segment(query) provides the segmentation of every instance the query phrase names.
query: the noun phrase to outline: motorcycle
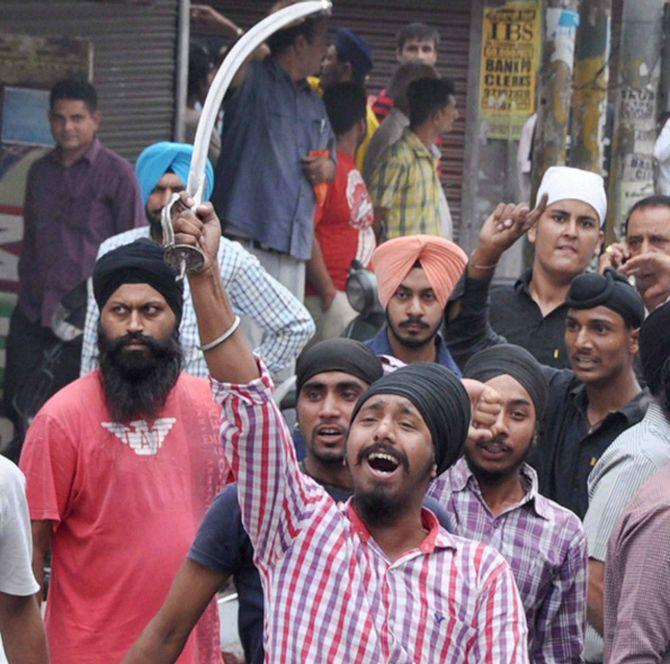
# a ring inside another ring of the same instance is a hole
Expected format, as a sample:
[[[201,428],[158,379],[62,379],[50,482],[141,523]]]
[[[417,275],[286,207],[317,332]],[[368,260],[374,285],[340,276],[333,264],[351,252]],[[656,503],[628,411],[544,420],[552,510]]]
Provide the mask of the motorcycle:
[[[352,263],[346,285],[346,293],[349,304],[359,314],[346,327],[341,336],[360,341],[365,341],[374,337],[385,322],[385,312],[378,299],[377,280],[375,274],[366,268],[358,261],[354,260]]]
[[[78,378],[80,369],[84,325],[87,305],[87,284],[83,282],[65,296],[54,313],[52,320],[52,330],[57,339],[43,355],[30,376],[17,392],[12,403],[19,420],[13,437],[2,452],[6,456],[17,463],[26,432],[33,418],[48,399],[63,387]]]

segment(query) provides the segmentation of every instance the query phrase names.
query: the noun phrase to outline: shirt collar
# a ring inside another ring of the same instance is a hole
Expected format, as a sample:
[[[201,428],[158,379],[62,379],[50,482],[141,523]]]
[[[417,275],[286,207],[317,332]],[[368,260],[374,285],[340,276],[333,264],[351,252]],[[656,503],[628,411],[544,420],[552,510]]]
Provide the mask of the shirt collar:
[[[438,519],[431,511],[426,508],[422,507],[421,514],[422,526],[429,532],[419,547],[420,552],[424,554],[432,553],[437,548],[455,548],[455,545],[449,536],[440,526]],[[349,499],[346,504],[347,515],[354,529],[364,544],[367,544],[372,537],[367,527],[357,512],[353,503],[353,499]]]
[[[666,417],[660,405],[655,400],[651,399],[648,406],[645,416],[645,420],[652,426],[657,427],[661,432],[666,432],[670,431],[670,423]]]
[[[435,337],[436,351],[436,363],[446,366],[460,377],[462,375],[459,367],[451,355],[439,331]],[[365,343],[376,355],[387,355],[395,358],[388,339],[388,328],[386,323],[373,338]]]
[[[539,492],[537,472],[528,464],[524,462],[520,469],[523,484],[526,489],[525,495],[517,505],[506,511],[512,511],[528,504],[539,517],[550,520],[551,514],[545,498]],[[478,493],[481,498],[481,493],[478,482],[464,457],[463,457],[448,471],[451,488],[456,492],[468,490]]]
[[[82,160],[86,160],[90,164],[94,163],[101,149],[101,144],[98,138],[96,136],[91,144],[76,163]],[[50,154],[51,158],[62,166],[62,162],[60,158],[60,150],[57,146]]]
[[[435,159],[433,153],[425,146],[414,132],[408,127],[403,130],[403,138],[408,147],[419,157],[427,157],[433,160]]]
[[[631,425],[637,423],[640,419],[641,411],[644,411],[648,396],[646,390],[642,390],[627,403],[616,411],[609,412],[605,419],[615,413],[621,414]],[[585,384],[579,382],[569,392],[574,404],[580,412],[586,415],[586,410],[588,406],[588,397]]]

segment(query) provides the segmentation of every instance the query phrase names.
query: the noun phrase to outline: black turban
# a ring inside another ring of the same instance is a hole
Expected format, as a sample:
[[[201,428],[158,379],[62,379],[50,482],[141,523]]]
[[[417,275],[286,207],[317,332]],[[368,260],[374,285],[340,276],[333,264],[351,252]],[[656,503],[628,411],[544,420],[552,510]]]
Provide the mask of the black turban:
[[[538,422],[543,414],[546,404],[548,393],[548,385],[540,364],[526,349],[510,344],[501,344],[478,352],[466,363],[463,373],[464,377],[484,382],[501,375],[509,375],[519,382],[528,393],[534,405]]]
[[[661,390],[662,382],[662,370],[670,355],[670,303],[666,303],[653,311],[642,324],[639,334],[639,351],[644,379],[653,395],[658,396]]]
[[[93,272],[93,289],[95,298],[100,310],[115,291],[124,284],[147,283],[163,296],[175,315],[178,325],[181,320],[183,305],[183,283],[176,280],[177,273],[164,262],[164,248],[147,238],[140,238],[132,243],[118,247],[103,256],[96,262]]]
[[[418,362],[403,367],[383,377],[362,394],[357,403],[352,414],[352,423],[363,403],[376,395],[391,394],[400,396],[409,400],[418,410],[430,431],[434,448],[438,474],[442,473],[456,462],[462,454],[467,436],[470,419],[470,402],[466,391],[458,377],[448,369],[435,363]]]
[[[645,315],[644,303],[634,287],[630,285],[625,277],[609,267],[603,275],[592,273],[583,274],[576,277],[572,280],[566,301],[567,307],[581,310],[604,306],[619,314],[629,326],[636,329],[641,325]]]
[[[296,386],[298,395],[304,384],[315,375],[323,372],[338,371],[355,376],[370,385],[383,376],[383,367],[379,359],[374,352],[360,342],[351,339],[341,338],[332,338],[314,344],[301,353],[296,364]]]

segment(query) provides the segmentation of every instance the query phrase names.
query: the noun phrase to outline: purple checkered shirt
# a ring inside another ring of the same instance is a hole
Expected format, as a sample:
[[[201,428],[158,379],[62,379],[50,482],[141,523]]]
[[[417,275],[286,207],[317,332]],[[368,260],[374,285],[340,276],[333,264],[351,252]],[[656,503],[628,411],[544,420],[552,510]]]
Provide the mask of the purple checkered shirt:
[[[562,664],[581,661],[586,618],[587,552],[585,536],[579,519],[571,512],[538,493],[537,474],[525,463],[521,469],[522,481],[527,490],[523,499],[496,517],[490,512],[481,493],[479,484],[463,458],[458,463],[437,478],[430,487],[428,494],[442,503],[448,512],[450,532],[488,544],[498,550],[511,566],[522,598],[527,617],[530,661]]]
[[[243,522],[255,549],[254,560],[262,579],[265,607],[264,643],[267,662],[358,664],[362,663],[523,664],[528,662],[524,610],[509,566],[493,548],[446,533],[429,510],[423,510],[422,519],[428,534],[422,544],[391,562],[369,533],[350,501],[337,504],[320,485],[299,470],[290,433],[272,398],[273,388],[266,370],[261,377],[244,386],[213,382],[214,400],[222,405],[221,435],[225,453],[236,478]]]

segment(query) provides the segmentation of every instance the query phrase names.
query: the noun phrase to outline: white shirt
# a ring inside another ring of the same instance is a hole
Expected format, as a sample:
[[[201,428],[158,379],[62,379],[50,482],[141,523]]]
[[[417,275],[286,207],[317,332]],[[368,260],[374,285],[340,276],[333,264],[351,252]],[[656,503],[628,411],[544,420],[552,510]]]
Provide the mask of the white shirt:
[[[32,572],[32,538],[29,515],[25,493],[25,477],[16,465],[4,457],[0,455],[0,592],[17,596],[28,596],[37,592],[40,588]]]
[[[670,195],[670,119],[668,119],[665,124],[655,143],[653,155],[658,164],[658,174],[656,184],[656,193],[664,195]]]

